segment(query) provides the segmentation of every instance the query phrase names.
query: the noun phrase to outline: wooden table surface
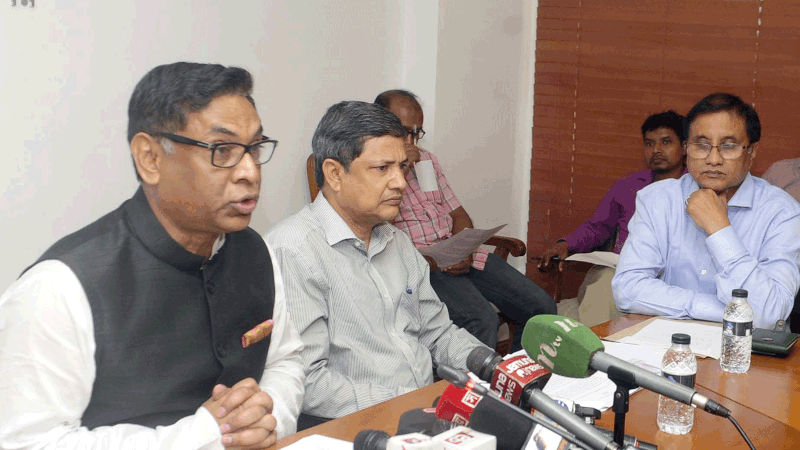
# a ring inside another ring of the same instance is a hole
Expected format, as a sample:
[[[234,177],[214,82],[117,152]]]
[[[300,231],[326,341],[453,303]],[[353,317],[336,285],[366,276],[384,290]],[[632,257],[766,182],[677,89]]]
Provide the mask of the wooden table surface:
[[[800,401],[797,390],[800,379],[800,357],[794,349],[786,359],[754,355],[747,374],[731,374],[721,371],[717,360],[707,358],[699,361],[696,388],[698,392],[728,408],[758,449],[800,448]],[[633,435],[644,441],[657,444],[660,450],[697,448],[710,449],[748,449],[747,445],[729,420],[696,410],[694,427],[689,434],[680,436],[659,432],[656,422],[658,394],[642,389],[630,398],[630,406],[626,421],[626,434]],[[314,433],[350,441],[363,429],[383,430],[391,435],[396,433],[400,416],[408,410],[431,406],[432,401],[443,392],[448,383],[442,381],[333,421],[312,428],[280,440],[274,448],[282,448]],[[591,328],[602,338],[648,319],[642,315],[628,315]],[[613,429],[614,413],[607,409],[597,424],[607,429]]]
[[[800,350],[793,348],[787,358],[782,358],[759,355],[752,355],[750,368],[747,373],[739,374],[724,372],[719,365],[719,361],[712,358],[705,358],[698,360],[698,370],[696,378],[696,385],[704,388],[724,398],[745,406],[764,415],[800,431],[800,398],[797,391],[800,386]],[[650,316],[632,314],[591,328],[602,338],[648,319]],[[724,401],[723,406],[730,408]]]
[[[412,409],[430,407],[435,399],[440,396],[448,384],[445,380],[433,384],[338,419],[333,420],[284,438],[278,441],[277,448],[282,448],[304,437],[314,434],[319,434],[348,441],[352,441],[359,432],[366,429],[381,430],[395,436],[401,414]]]

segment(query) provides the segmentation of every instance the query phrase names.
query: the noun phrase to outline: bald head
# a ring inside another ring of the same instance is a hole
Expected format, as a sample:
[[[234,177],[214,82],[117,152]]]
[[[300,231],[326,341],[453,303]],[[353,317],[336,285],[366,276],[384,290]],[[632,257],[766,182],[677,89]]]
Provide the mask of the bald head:
[[[405,90],[389,90],[378,95],[375,100],[375,103],[388,109],[398,117],[408,133],[412,133],[416,130],[421,130],[423,126],[424,116],[421,106],[414,94]]]

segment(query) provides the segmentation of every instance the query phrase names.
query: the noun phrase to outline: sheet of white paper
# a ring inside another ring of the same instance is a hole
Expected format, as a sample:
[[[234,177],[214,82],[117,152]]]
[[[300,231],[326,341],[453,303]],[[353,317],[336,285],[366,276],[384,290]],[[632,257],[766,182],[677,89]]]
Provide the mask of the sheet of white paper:
[[[570,400],[583,406],[595,408],[603,411],[613,406],[613,396],[617,386],[602,372],[597,372],[586,378],[571,378],[553,374],[544,388],[543,392],[553,398]],[[604,342],[605,351],[609,354],[656,374],[660,374],[660,364],[666,349],[610,342]],[[505,359],[519,355],[526,355],[525,350],[507,355]],[[640,389],[630,390],[631,395]]]
[[[661,347],[636,345],[616,342],[603,341],[606,353],[622,360],[638,366],[653,373],[660,373],[660,368],[663,357],[666,352],[666,348]]]
[[[482,244],[506,225],[504,224],[489,230],[480,230],[467,228],[446,240],[438,243],[430,247],[420,249],[421,255],[433,257],[440,268],[447,267],[462,261],[473,252]]]
[[[622,338],[619,342],[647,346],[660,347],[666,350],[671,344],[671,337],[673,333],[684,333],[691,335],[691,342],[690,347],[695,354],[719,359],[721,352],[721,324],[717,323],[704,324],[685,322],[678,320],[657,319],[632,336]]]
[[[353,443],[346,441],[321,435],[315,434],[301,439],[283,448],[286,450],[353,450]]]
[[[420,189],[424,192],[430,192],[438,190],[438,183],[432,160],[427,160],[423,161],[420,161],[414,164],[414,168]]]
[[[589,253],[576,253],[565,259],[568,261],[576,261],[592,263],[592,264],[604,266],[612,268],[616,268],[619,260],[619,254],[611,252],[596,251]]]

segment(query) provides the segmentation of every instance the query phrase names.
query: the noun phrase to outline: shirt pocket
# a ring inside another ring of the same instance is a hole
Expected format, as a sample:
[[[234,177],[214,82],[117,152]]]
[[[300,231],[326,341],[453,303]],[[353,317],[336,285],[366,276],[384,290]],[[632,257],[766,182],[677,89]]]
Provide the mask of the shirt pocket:
[[[420,308],[419,304],[418,293],[410,288],[408,288],[402,293],[399,308],[399,318],[403,326],[402,328],[405,333],[414,336],[419,336],[422,324]]]
[[[424,193],[427,200],[434,203],[441,204],[444,202],[444,198],[442,194],[441,190],[437,189],[438,190],[426,192]]]

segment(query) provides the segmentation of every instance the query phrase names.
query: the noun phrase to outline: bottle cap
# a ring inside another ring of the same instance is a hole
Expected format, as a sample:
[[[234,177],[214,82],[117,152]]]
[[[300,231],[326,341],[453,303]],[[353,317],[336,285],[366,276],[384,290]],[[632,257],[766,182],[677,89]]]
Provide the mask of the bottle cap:
[[[743,289],[734,289],[732,292],[732,297],[743,298],[747,298],[748,296],[748,291]]]
[[[671,339],[673,344],[682,344],[687,345],[691,343],[691,336],[687,334],[681,333],[674,333]]]

